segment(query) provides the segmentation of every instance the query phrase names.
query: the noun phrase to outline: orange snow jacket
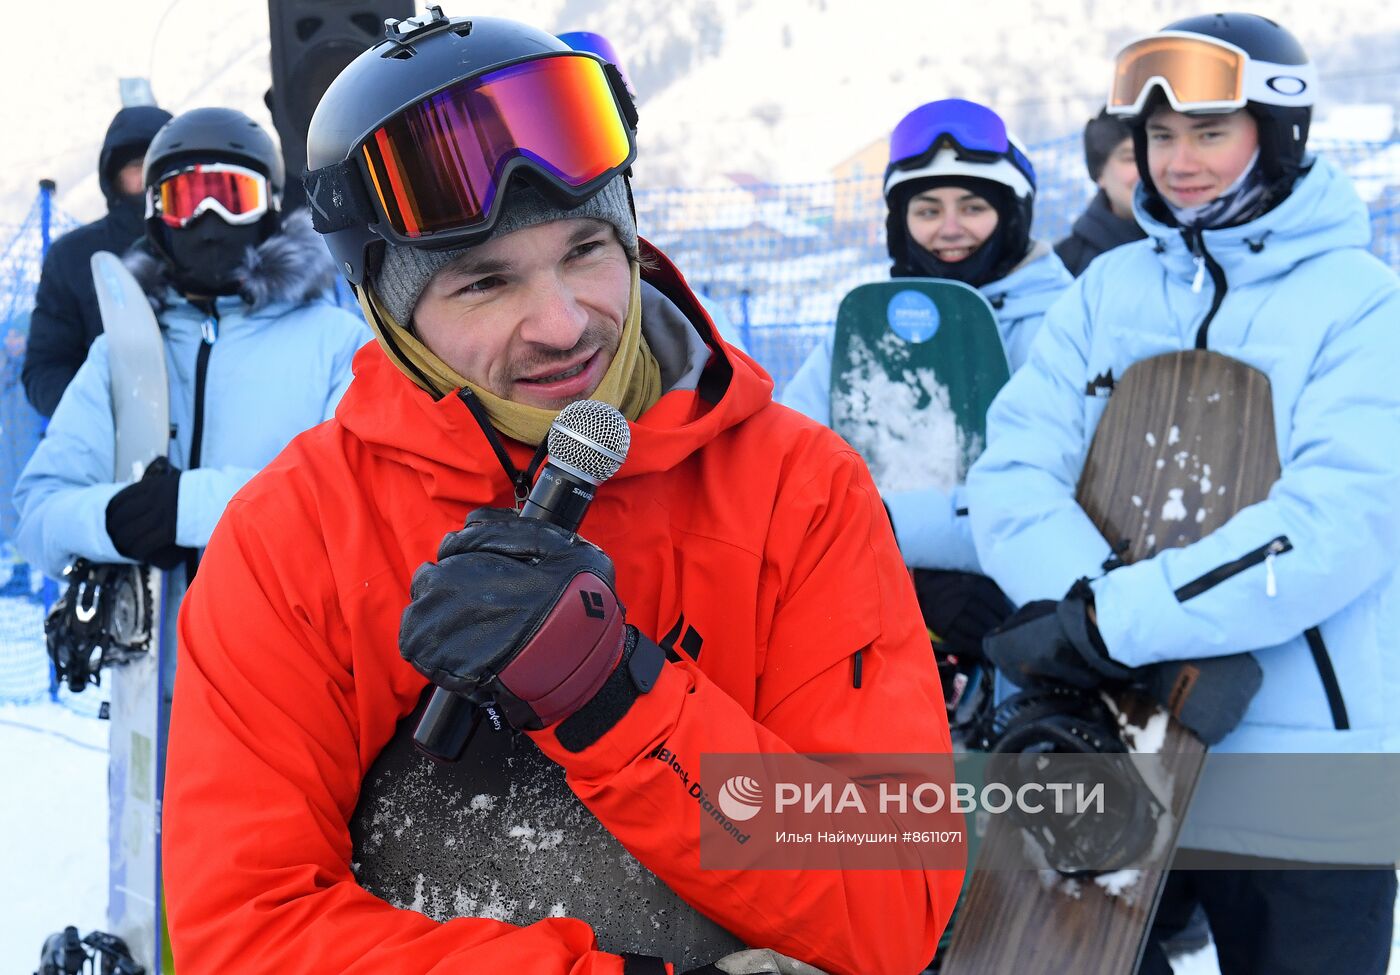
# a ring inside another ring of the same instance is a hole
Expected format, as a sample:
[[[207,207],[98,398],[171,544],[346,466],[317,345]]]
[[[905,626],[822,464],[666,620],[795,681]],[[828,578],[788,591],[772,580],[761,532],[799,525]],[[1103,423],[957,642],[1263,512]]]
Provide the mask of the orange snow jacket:
[[[477,506],[513,504],[513,487],[472,413],[457,396],[435,401],[419,390],[372,344],[357,354],[354,381],[332,420],[305,433],[233,499],[214,535],[180,615],[180,660],[168,754],[163,855],[170,933],[181,975],[207,973],[621,973],[622,957],[600,951],[585,921],[551,917],[523,927],[473,916],[442,923],[384,902],[357,885],[348,828],[365,773],[424,690],[425,679],[400,657],[396,639],[412,573]],[[753,361],[721,342],[677,271],[657,255],[662,268],[646,278],[683,310],[712,349],[700,389],[668,391],[632,428],[631,450],[622,471],[600,489],[582,533],[611,556],[628,621],[656,640],[681,617],[705,637],[701,659],[667,663],[659,680],[601,740],[576,755],[562,748],[549,728],[531,735],[588,809],[642,862],[685,900],[754,947],[770,947],[834,973],[915,973],[931,958],[962,883],[961,870],[702,871],[699,861],[700,808],[667,766],[645,757],[661,745],[695,769],[704,753],[949,753],[951,748],[926,631],[877,491],[858,455],[827,429],[771,401],[772,381]],[[508,441],[515,466],[527,466],[532,451]]]

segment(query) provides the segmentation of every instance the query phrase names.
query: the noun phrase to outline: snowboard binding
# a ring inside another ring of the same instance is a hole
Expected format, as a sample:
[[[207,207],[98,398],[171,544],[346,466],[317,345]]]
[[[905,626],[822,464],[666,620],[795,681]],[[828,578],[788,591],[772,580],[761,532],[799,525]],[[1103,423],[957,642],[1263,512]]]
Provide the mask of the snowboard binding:
[[[987,736],[994,758],[987,778],[999,780],[1014,792],[1022,785],[1041,782],[1068,783],[1076,795],[1102,789],[1103,803],[1090,824],[1075,808],[1031,813],[1014,803],[1007,814],[1035,843],[1050,868],[1068,877],[1091,876],[1135,866],[1152,850],[1165,809],[1129,755],[1111,711],[1097,692],[1047,683],[1021,691],[1004,701],[991,716]],[[1047,761],[1048,754],[1062,757]]]
[[[76,926],[67,926],[63,931],[48,936],[41,951],[40,963],[35,975],[117,975],[145,975],[146,969],[134,960],[126,944],[121,938],[105,932],[95,931],[80,939]]]
[[[153,628],[150,570],[147,566],[97,564],[81,558],[65,569],[66,591],[52,606],[45,620],[46,646],[58,680],[65,682],[73,693],[81,692],[89,683],[99,685],[102,667],[124,663],[150,650]]]

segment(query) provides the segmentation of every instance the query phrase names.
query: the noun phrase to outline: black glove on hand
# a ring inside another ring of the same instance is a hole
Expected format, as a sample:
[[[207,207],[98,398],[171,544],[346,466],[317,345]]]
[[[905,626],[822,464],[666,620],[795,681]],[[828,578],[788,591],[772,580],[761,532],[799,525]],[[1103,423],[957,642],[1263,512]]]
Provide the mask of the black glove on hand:
[[[166,570],[172,569],[182,562],[193,550],[175,545],[178,515],[178,496],[181,471],[171,465],[165,457],[159,457],[149,464],[140,480],[120,490],[109,500],[105,513],[105,528],[117,551],[125,557]]]
[[[958,571],[914,569],[913,579],[921,611],[927,627],[956,655],[974,660],[983,658],[982,641],[987,634],[1007,620],[1015,608],[993,580],[984,575]]]
[[[1095,626],[1087,616],[1094,596],[1086,580],[1080,579],[1061,601],[1044,600],[1034,601],[1020,608],[1001,626],[986,637],[983,647],[986,655],[1009,680],[1021,687],[1027,687],[1039,680],[1056,681],[1089,690],[1108,682],[1127,680],[1134,673],[1131,669],[1110,659]]]
[[[1262,669],[1251,653],[1241,653],[1227,656],[1181,661],[1171,661],[1140,668],[1134,675],[1146,695],[1168,709],[1178,721],[1208,745],[1215,745],[1240,723],[1250,703],[1262,684]]]
[[[471,512],[464,528],[445,537],[435,563],[424,563],[413,576],[410,602],[401,620],[400,654],[433,683],[483,704],[495,702],[515,727],[534,730],[566,718],[592,699],[621,661],[625,642],[635,639],[615,594],[613,563],[599,548],[546,521],[520,518],[512,509],[486,508]]]

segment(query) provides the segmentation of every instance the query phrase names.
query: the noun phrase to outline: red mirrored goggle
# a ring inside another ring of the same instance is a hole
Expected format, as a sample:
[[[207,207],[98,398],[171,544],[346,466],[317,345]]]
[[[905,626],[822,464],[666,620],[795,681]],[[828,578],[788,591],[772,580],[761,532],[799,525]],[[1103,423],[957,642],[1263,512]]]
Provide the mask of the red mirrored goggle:
[[[206,212],[213,211],[231,225],[242,225],[254,223],[267,213],[270,205],[269,181],[260,173],[237,165],[221,163],[193,164],[169,174],[150,190],[148,196],[149,215],[158,215],[166,225],[175,228],[183,227]]]
[[[632,108],[611,65],[583,54],[555,54],[514,64],[457,82],[404,110],[363,139],[360,150],[376,206],[394,236],[407,241],[458,232],[458,236],[486,227],[493,205],[514,165],[527,163],[566,192],[582,196],[630,165],[635,154],[634,120],[623,113]]]

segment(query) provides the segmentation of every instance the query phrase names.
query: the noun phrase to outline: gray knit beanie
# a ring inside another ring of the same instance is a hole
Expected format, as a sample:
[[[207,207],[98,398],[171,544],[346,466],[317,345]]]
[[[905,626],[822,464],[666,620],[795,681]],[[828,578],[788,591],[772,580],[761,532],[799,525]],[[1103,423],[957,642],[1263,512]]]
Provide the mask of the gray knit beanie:
[[[489,240],[535,225],[564,219],[596,218],[612,225],[623,248],[633,261],[638,258],[638,237],[624,176],[615,177],[594,196],[576,208],[566,210],[553,205],[532,187],[518,179],[510,183],[497,220]],[[383,259],[371,274],[375,294],[398,323],[407,328],[420,296],[435,273],[458,258],[470,248],[428,250],[386,243]]]

